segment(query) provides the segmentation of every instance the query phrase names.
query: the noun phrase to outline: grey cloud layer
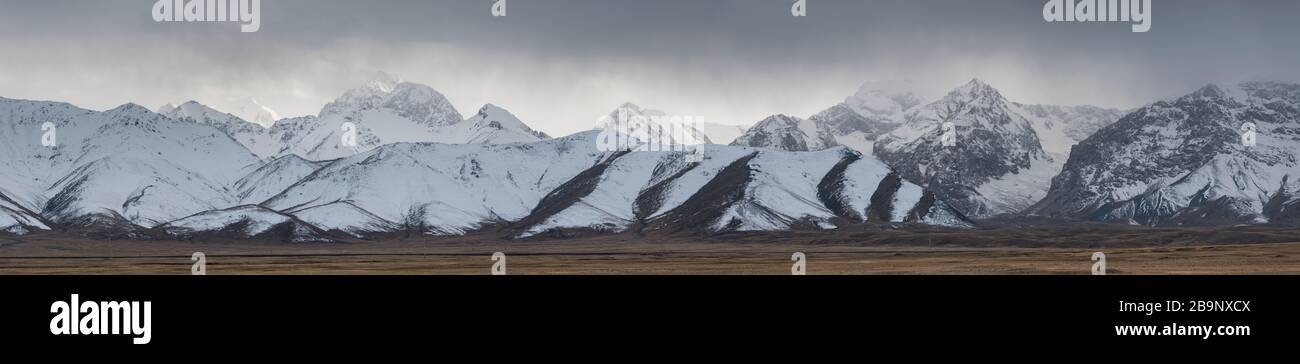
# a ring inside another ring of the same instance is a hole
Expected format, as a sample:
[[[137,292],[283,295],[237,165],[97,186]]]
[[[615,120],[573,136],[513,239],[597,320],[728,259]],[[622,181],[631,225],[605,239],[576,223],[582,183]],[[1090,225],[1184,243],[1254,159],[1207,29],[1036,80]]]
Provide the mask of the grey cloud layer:
[[[597,117],[624,100],[725,123],[748,124],[774,112],[805,116],[840,100],[865,81],[908,78],[936,93],[975,77],[983,78],[1019,101],[1128,107],[1182,93],[1205,83],[1255,79],[1300,81],[1300,26],[1292,19],[1300,10],[1298,1],[1155,1],[1152,32],[1135,34],[1125,24],[1048,24],[1041,19],[1042,1],[809,1],[807,18],[792,18],[787,0],[719,1],[570,1],[510,0],[507,18],[489,17],[489,1],[399,1],[263,0],[261,31],[241,34],[235,24],[154,23],[147,13],[154,1],[5,1],[0,1],[0,68],[0,97],[65,100],[89,108],[109,108],[128,101],[150,106],[193,98],[220,108],[223,99],[249,95],[287,116],[315,113],[320,106],[377,70],[387,70],[409,80],[429,84],[446,94],[466,114],[488,101],[506,107],[534,126],[558,135],[589,127]]]

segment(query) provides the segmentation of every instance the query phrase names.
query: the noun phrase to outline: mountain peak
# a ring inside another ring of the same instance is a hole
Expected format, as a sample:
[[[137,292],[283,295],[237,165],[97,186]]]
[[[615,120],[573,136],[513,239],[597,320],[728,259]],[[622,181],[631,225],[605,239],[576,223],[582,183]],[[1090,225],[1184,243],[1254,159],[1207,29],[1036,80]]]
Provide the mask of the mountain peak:
[[[276,121],[280,119],[280,115],[274,110],[262,104],[254,97],[242,97],[228,102],[222,105],[224,109],[229,108],[226,112],[264,127],[268,127]]]
[[[391,92],[403,81],[398,77],[383,71],[377,71],[372,77],[370,81],[367,82],[366,87],[380,92],[387,93]]]
[[[490,103],[481,107],[476,115],[482,119],[493,119],[489,121],[501,121],[496,119],[504,119],[508,121],[512,121],[512,124],[524,125],[514,115],[507,110]]]
[[[438,102],[445,100],[445,96],[440,93],[430,86],[423,84],[408,82],[401,82],[392,87],[388,92],[387,103],[399,102],[422,103]]]
[[[978,79],[972,79],[971,81],[949,92],[944,98],[950,102],[956,102],[963,103],[974,102],[978,100],[986,100],[980,103],[994,103],[1004,100],[1004,98],[997,89],[986,83]]]
[[[642,110],[639,106],[629,101],[630,102],[625,102],[616,107],[616,110],[622,110],[624,109],[639,112]]]
[[[1224,98],[1227,94],[1222,88],[1217,85],[1213,84],[1209,84],[1188,95],[1193,98]]]
[[[259,103],[255,97],[230,97],[217,100],[209,105],[192,99],[178,104],[168,103],[158,108],[156,112],[171,117],[186,116],[198,119],[208,118],[223,119],[229,117],[234,117],[246,122],[265,128],[272,126],[280,118],[277,112]]]
[[[963,93],[970,94],[975,94],[977,93],[982,94],[992,92],[997,92],[997,90],[990,85],[977,78],[973,78],[972,80],[957,89],[957,90]]]
[[[491,121],[502,122],[509,124],[509,126],[526,130],[533,131],[528,126],[518,119],[519,118],[506,109],[494,104],[489,103],[482,106],[476,114],[478,119]]]
[[[812,138],[807,129],[812,125],[805,125],[802,119],[783,114],[775,114],[767,117],[756,123],[743,134],[732,141],[732,145],[767,148],[788,151],[807,151],[824,149],[825,143],[819,139]]]
[[[105,113],[118,114],[142,114],[153,113],[150,110],[140,105],[133,103],[129,102],[107,111]]]
[[[443,129],[439,130],[439,142],[461,144],[499,144],[532,142],[551,138],[544,133],[532,129],[507,110],[493,104],[486,104],[479,109],[477,114],[462,122],[450,125]]]
[[[774,114],[764,119],[767,120],[797,120],[797,118],[784,114]]]
[[[652,109],[643,108],[631,102],[623,102],[607,115],[613,121],[625,121],[630,118],[638,116],[648,118],[663,116],[667,115],[664,111]],[[602,129],[608,126],[605,121],[599,121],[594,129]]]
[[[459,112],[454,108],[446,97],[428,85],[410,82],[397,82],[394,77],[379,83],[373,82],[364,87],[349,90],[334,101],[324,106],[318,116],[323,117],[338,114],[345,114],[369,110],[384,109],[428,127],[434,127],[454,124],[463,120]]]
[[[923,103],[922,99],[915,93],[916,85],[910,81],[873,81],[862,84],[855,94],[847,98],[844,103],[856,113],[865,117],[889,117]]]
[[[775,127],[780,128],[789,127],[797,125],[800,119],[798,118],[783,114],[774,114],[776,115],[771,115],[763,119],[754,125],[753,129],[768,130]]]
[[[170,110],[161,113],[170,117],[189,117],[197,119],[210,119],[230,117],[234,115],[221,111],[217,110],[211,107],[196,101],[190,100],[170,108]]]

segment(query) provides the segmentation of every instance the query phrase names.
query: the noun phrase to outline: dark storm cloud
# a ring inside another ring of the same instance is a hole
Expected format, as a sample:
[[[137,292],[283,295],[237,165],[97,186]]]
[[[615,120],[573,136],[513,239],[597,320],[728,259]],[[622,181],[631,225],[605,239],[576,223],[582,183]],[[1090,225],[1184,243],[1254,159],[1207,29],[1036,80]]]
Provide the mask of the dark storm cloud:
[[[220,107],[221,100],[248,94],[288,115],[310,114],[338,93],[363,81],[372,70],[385,70],[441,90],[466,114],[486,102],[498,103],[545,130],[565,134],[591,125],[596,117],[624,100],[728,123],[747,124],[773,112],[805,116],[841,100],[865,81],[911,79],[934,95],[974,77],[983,78],[1017,101],[1130,107],[1183,93],[1206,83],[1261,79],[1296,81],[1300,74],[1300,26],[1293,19],[1300,10],[1300,1],[1154,1],[1151,32],[1135,33],[1120,23],[1045,23],[1041,16],[1043,0],[1009,1],[850,1],[808,0],[808,17],[792,18],[787,0],[680,1],[508,0],[507,17],[491,18],[489,0],[421,1],[262,0],[262,28],[257,33],[240,33],[234,24],[154,23],[147,13],[154,1],[0,1],[0,43],[5,51],[0,61],[0,96],[67,100],[87,107],[106,108],[129,100],[150,106],[192,98]]]

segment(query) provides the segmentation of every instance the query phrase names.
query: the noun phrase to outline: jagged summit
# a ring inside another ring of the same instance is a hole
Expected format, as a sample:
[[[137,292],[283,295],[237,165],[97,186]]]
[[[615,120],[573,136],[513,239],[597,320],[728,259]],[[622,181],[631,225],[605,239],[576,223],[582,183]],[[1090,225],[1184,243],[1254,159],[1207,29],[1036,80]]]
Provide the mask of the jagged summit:
[[[226,114],[264,128],[269,127],[280,119],[279,113],[259,103],[256,98],[245,97],[243,98],[232,98],[220,101],[216,106],[201,103],[195,100],[189,100],[178,104],[168,103],[161,106],[154,112],[172,117],[178,108],[196,108],[200,106],[207,109],[214,114]],[[197,118],[196,112],[190,111],[184,113]],[[216,117],[207,117],[211,120]],[[223,120],[227,117],[219,117]]]
[[[755,128],[765,129],[772,128],[778,128],[788,126],[798,122],[799,118],[790,116],[783,114],[776,114],[767,117],[755,124]]]
[[[445,96],[429,86],[401,80],[394,76],[382,72],[364,86],[348,90],[340,97],[324,106],[318,116],[280,120],[269,130],[270,137],[279,143],[271,157],[294,153],[310,160],[329,160],[365,152],[385,144],[431,142],[458,144],[492,144],[530,142],[550,138],[546,134],[533,130],[513,115],[501,108],[493,106],[479,109],[488,113],[464,119]],[[355,145],[344,145],[345,141],[356,141]]]
[[[951,91],[945,95],[943,99],[953,103],[963,103],[982,104],[1003,103],[1007,101],[1000,92],[992,86],[978,79],[972,79],[971,81]]]
[[[366,87],[382,93],[392,92],[402,81],[399,77],[396,76],[383,71],[377,71],[370,81],[366,82]]]
[[[107,113],[125,115],[143,115],[150,114],[153,112],[144,106],[129,102],[105,111]]]
[[[217,110],[196,101],[188,101],[178,106],[164,107],[159,110],[164,115],[175,120],[212,126],[234,139],[257,156],[264,158],[272,156],[279,148],[276,142],[271,137],[267,129],[260,124],[251,122],[234,115]]]
[[[608,115],[610,119],[614,120],[627,119],[638,117],[649,119],[654,117],[665,116],[668,114],[662,110],[643,108],[638,105],[631,102],[624,102],[611,111]],[[595,128],[600,129],[605,126],[598,123]]]
[[[1194,98],[1205,98],[1214,99],[1225,98],[1229,96],[1227,92],[1225,92],[1223,88],[1215,84],[1209,84],[1179,99]]]
[[[913,90],[917,87],[909,81],[875,81],[862,84],[856,92],[842,102],[798,122],[798,132],[791,131],[780,135],[772,135],[772,131],[753,128],[734,140],[732,144],[786,150],[816,150],[842,145],[867,154],[873,153],[875,139],[898,126],[902,122],[907,111],[921,104],[922,100]],[[791,124],[787,117],[781,124]]]
[[[367,151],[384,144],[403,142],[433,142],[459,144],[492,144],[530,142],[550,138],[546,134],[531,128],[503,108],[489,104],[480,109],[479,113],[464,121],[461,116],[443,95],[427,85],[402,81],[397,77],[382,72],[363,86],[351,89],[323,107],[319,115],[277,120],[269,128],[194,101],[189,101],[179,105],[169,104],[159,108],[162,113],[175,120],[211,125],[224,132],[258,156],[268,160],[292,154],[311,160],[330,160]],[[275,115],[267,109],[261,115]],[[344,145],[353,141],[356,145]]]
[[[438,130],[437,137],[434,141],[446,143],[463,144],[500,144],[533,142],[551,138],[547,134],[532,129],[514,115],[505,109],[492,104],[485,104],[475,115],[463,122]]]
[[[408,82],[400,82],[393,84],[372,81],[364,87],[349,90],[340,97],[324,106],[318,116],[322,118],[335,115],[352,116],[358,113],[374,110],[385,111],[410,120],[426,127],[436,127],[454,124],[463,120],[460,114],[443,95],[427,85]]]
[[[844,105],[863,117],[876,116],[891,117],[902,113],[924,102],[917,94],[915,90],[917,86],[910,81],[887,81],[867,82],[860,86],[856,93],[845,100]]]
[[[604,117],[597,121],[593,129],[623,132],[625,128],[637,129],[644,127],[646,131],[656,135],[661,135],[664,139],[657,139],[661,143],[680,145],[690,145],[711,144],[715,143],[701,129],[701,124],[692,124],[695,119],[677,118],[661,110],[647,108],[643,108],[631,102],[625,102],[617,107]]]
[[[970,81],[955,89],[956,92],[967,93],[974,91],[981,92],[996,92],[997,90],[987,83],[978,78],[972,78]]]
[[[811,121],[782,114],[776,114],[768,117],[760,121],[731,143],[731,145],[757,147],[788,151],[806,151],[823,149],[827,146],[818,139],[809,137],[809,133],[816,133],[816,125]]]

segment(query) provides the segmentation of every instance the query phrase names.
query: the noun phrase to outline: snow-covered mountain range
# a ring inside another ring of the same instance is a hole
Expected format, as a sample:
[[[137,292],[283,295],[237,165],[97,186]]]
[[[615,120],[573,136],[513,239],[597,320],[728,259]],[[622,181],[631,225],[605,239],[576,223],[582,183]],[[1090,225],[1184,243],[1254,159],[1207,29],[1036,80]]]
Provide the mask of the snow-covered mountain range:
[[[274,156],[280,153],[280,148],[266,127],[246,120],[229,113],[224,113],[194,101],[189,101],[178,105],[165,105],[159,109],[158,113],[177,120],[207,125],[211,126],[225,133],[233,139],[260,157],[267,157]]]
[[[444,96],[427,85],[399,81],[391,77],[381,77],[361,87],[347,91],[340,97],[324,106],[318,115],[277,120],[269,128],[228,113],[224,113],[191,100],[178,106],[164,105],[158,112],[178,120],[210,125],[226,133],[261,158],[270,159],[293,155],[314,161],[331,160],[367,151],[381,145],[400,142],[434,142],[464,144],[495,144],[533,142],[550,138],[546,134],[532,129],[506,110],[491,104],[484,106],[473,116],[465,120]]]
[[[819,150],[842,145],[867,154],[873,153],[875,139],[899,126],[903,121],[906,112],[922,102],[912,89],[916,86],[904,81],[872,82],[862,85],[857,92],[840,103],[807,118],[801,118],[784,115],[774,115],[761,120],[730,144],[793,151]]]
[[[1046,195],[1051,179],[1060,169],[1078,135],[1085,135],[1120,118],[1120,111],[1089,107],[1070,107],[1027,105],[1011,102],[993,87],[978,80],[973,80],[935,101],[909,110],[900,126],[876,139],[874,154],[899,170],[904,177],[936,190],[965,214],[979,218],[1018,213]]]
[[[1258,223],[1300,218],[1300,84],[1246,83],[1231,87],[1209,86],[1178,99],[1153,103],[1128,113],[1090,106],[1026,105],[1009,101],[990,85],[974,80],[927,104],[911,93],[864,88],[845,101],[806,119],[776,114],[748,129],[730,145],[718,145],[700,128],[685,131],[683,143],[700,145],[696,152],[599,149],[603,129],[554,138],[533,129],[505,110],[490,104],[464,120],[436,90],[414,83],[378,82],[348,92],[314,116],[280,120],[269,128],[191,101],[154,112],[131,103],[106,111],[85,110],[65,103],[0,98],[0,186],[0,232],[18,235],[57,227],[110,237],[228,238],[312,242],[402,234],[455,235],[483,231],[513,238],[619,232],[716,234],[729,232],[843,228],[861,224],[907,223],[956,227],[975,226],[974,218],[1019,214],[1152,225],[1181,224]],[[627,102],[610,113],[611,118],[664,115]],[[359,127],[356,148],[343,143],[344,122]],[[1244,142],[1248,124],[1252,143]]]
[[[252,122],[260,126],[267,127],[271,126],[274,122],[281,119],[279,113],[260,103],[254,98],[248,97],[227,100],[220,104],[225,105],[219,108],[240,119]],[[165,104],[156,111],[161,114],[170,114],[176,108],[181,107],[175,104]]]
[[[335,211],[330,220],[303,218],[323,228],[359,236],[372,233],[374,226],[406,226],[434,235],[457,234],[501,225],[513,236],[524,237],[565,230],[620,232],[630,229],[694,230],[712,232],[791,229],[801,224],[816,228],[834,228],[833,217],[857,220],[911,222],[966,226],[970,223],[940,202],[924,199],[925,192],[917,186],[887,179],[890,170],[880,163],[843,148],[814,153],[797,153],[724,146],[706,146],[703,162],[687,162],[685,152],[602,152],[596,147],[600,131],[591,131],[531,144],[487,145],[461,145],[410,143],[393,144],[331,163],[263,204],[272,209],[294,214],[325,208]],[[872,206],[873,198],[887,203]],[[686,218],[682,215],[711,214]]]
[[[499,228],[508,236],[523,237],[567,231],[672,231],[716,232],[831,227],[854,222],[905,222],[968,227],[972,223],[918,186],[901,181],[882,163],[843,147],[813,152],[790,152],[717,145],[706,145],[703,160],[692,161],[685,152],[602,151],[597,146],[599,129],[555,139],[531,129],[504,110],[488,104],[468,120],[434,128],[431,137],[457,135],[466,139],[387,143],[332,160],[312,161],[291,151],[304,151],[322,158],[321,148],[274,147],[285,140],[274,131],[287,125],[283,119],[269,129],[191,101],[168,109],[166,116],[131,104],[100,113],[61,103],[0,99],[0,121],[6,126],[2,165],[12,171],[0,180],[0,223],[10,234],[61,226],[116,237],[168,236],[186,238],[276,239],[291,242],[328,241],[342,236],[363,237],[399,232],[445,235]],[[42,146],[45,122],[53,123],[55,144]],[[334,114],[324,112],[324,117],[294,119],[287,123],[317,122]],[[629,103],[614,112],[646,112]],[[335,103],[325,109],[344,110]],[[404,118],[404,122],[430,118]]]
[[[227,207],[236,202],[229,189],[237,179],[258,167],[262,162],[245,148],[220,130],[204,124],[179,122],[134,104],[128,104],[103,112],[89,111],[64,103],[0,99],[0,167],[7,171],[0,178],[0,190],[6,203],[18,205],[20,212],[37,212],[43,221],[64,226],[117,228],[124,225],[151,227],[201,211]]]
[[[904,83],[867,83],[843,102],[806,119],[781,115],[772,116],[759,122],[732,144],[787,150],[817,150],[843,145],[879,158],[899,172],[905,179],[932,189],[965,215],[980,218],[1020,212],[1046,195],[1051,179],[1060,169],[1072,146],[1095,131],[1119,118],[1123,112],[1091,106],[1026,105],[1009,101],[990,85],[978,80],[973,80],[935,101],[925,103]],[[951,145],[944,145],[945,122],[951,125]]]
[[[1054,178],[1048,196],[1028,210],[1031,214],[1123,222],[1146,225],[1172,225],[1218,223],[1255,223],[1300,216],[1297,207],[1300,167],[1300,85],[1254,82],[1227,87],[1210,85],[1180,98],[1153,103],[1128,114],[1116,123],[1097,132],[1074,148],[1061,173]]]

